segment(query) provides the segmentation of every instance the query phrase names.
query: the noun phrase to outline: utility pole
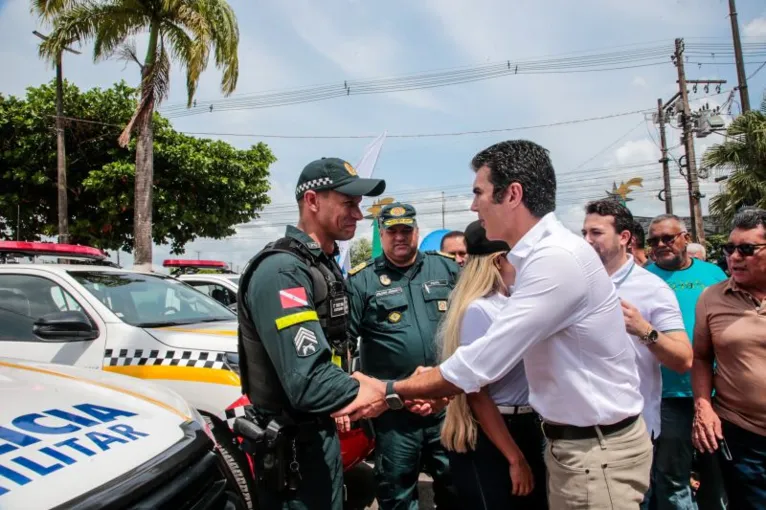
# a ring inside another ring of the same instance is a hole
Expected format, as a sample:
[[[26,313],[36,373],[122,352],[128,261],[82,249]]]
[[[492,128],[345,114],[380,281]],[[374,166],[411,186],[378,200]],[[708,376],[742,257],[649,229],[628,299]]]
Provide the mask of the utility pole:
[[[665,127],[665,122],[662,99],[658,99],[658,113],[657,119],[659,126],[661,149],[662,156],[659,162],[662,163],[663,170],[664,192],[664,196],[665,210],[666,214],[672,214],[673,212],[670,173],[669,164]]]
[[[691,235],[694,242],[704,244],[704,228],[701,207],[699,185],[694,144],[694,133],[688,96],[687,83],[684,67],[684,40],[678,37],[675,41],[675,53],[674,58],[678,73],[678,83],[680,90],[683,108],[682,115],[682,124],[686,158],[686,165],[691,225]]]
[[[58,243],[67,243],[69,240],[68,223],[68,207],[66,161],[63,101],[63,88],[62,55],[63,51],[66,51],[79,55],[80,52],[65,46],[63,50],[57,53],[55,62],[56,72],[56,123],[57,145],[57,195],[58,227]],[[36,31],[32,33],[43,40],[47,40],[48,37]]]
[[[442,190],[441,195],[441,217],[442,229],[446,228],[445,227],[445,208],[444,193]]]
[[[750,110],[749,96],[742,51],[735,0],[729,0],[729,9],[736,65],[741,104],[742,114]]]

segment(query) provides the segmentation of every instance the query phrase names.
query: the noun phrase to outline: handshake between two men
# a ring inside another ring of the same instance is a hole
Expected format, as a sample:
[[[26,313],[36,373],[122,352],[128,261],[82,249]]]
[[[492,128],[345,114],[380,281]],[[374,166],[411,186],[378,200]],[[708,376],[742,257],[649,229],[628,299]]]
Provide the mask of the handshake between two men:
[[[463,391],[448,382],[441,375],[441,371],[432,367],[418,367],[410,377],[393,383],[393,392],[396,398],[401,399],[402,406],[409,411],[422,416],[426,416],[440,411],[448,405],[450,398]],[[387,410],[393,409],[387,399],[387,383],[365,375],[360,372],[355,372],[351,376],[360,382],[359,390],[355,398],[350,404],[332,414],[336,421],[337,427],[340,432],[348,431],[352,422],[365,418],[375,418]]]

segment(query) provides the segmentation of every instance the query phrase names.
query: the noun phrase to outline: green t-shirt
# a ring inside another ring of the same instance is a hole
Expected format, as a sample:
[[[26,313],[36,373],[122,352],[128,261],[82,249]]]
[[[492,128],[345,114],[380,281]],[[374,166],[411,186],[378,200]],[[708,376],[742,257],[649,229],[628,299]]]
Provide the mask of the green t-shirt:
[[[692,341],[695,322],[695,310],[698,298],[706,288],[726,279],[726,275],[717,265],[696,259],[692,259],[692,263],[687,269],[672,271],[664,270],[655,264],[651,264],[645,268],[666,282],[675,293],[680,306],[686,332]],[[662,397],[692,397],[691,378],[690,372],[680,374],[662,366]]]

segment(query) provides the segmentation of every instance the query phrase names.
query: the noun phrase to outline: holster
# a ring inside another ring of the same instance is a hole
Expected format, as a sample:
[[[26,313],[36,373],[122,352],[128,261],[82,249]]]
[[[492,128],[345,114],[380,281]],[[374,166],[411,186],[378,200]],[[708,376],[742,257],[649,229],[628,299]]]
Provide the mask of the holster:
[[[279,493],[297,490],[300,479],[299,466],[296,459],[296,444],[297,426],[286,417],[279,416],[272,418],[267,422],[255,416],[245,416],[236,419],[234,425],[234,433],[243,438],[241,449],[252,458],[254,467],[254,474],[257,481],[269,490]]]

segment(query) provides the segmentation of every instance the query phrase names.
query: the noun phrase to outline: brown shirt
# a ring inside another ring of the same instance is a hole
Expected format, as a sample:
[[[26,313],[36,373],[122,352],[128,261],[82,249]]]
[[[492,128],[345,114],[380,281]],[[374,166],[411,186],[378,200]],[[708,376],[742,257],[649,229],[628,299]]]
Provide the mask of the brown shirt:
[[[715,390],[714,407],[719,417],[753,433],[766,436],[766,298],[760,302],[748,293],[738,288],[731,278],[706,289],[697,302],[694,342],[701,340],[711,342],[716,363],[713,385]]]

